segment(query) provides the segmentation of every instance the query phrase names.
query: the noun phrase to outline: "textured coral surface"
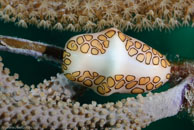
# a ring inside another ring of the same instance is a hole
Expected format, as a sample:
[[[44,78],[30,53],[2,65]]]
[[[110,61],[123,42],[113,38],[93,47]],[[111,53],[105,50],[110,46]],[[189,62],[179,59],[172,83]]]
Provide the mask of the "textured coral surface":
[[[0,62],[0,113],[1,117],[0,124],[2,129],[10,128],[41,129],[47,128],[52,129],[75,129],[73,130],[82,129],[95,129],[97,128],[110,129],[108,128],[126,130],[130,129],[139,130],[142,128],[144,128],[152,122],[167,117],[175,115],[179,112],[182,105],[182,101],[185,87],[188,83],[192,82],[191,87],[193,87],[194,80],[191,79],[194,77],[189,77],[179,85],[174,88],[169,90],[166,92],[158,93],[154,94],[150,93],[145,97],[138,95],[136,99],[134,98],[130,98],[124,99],[115,103],[111,102],[103,104],[98,104],[94,101],[89,104],[84,104],[80,105],[80,103],[75,101],[71,99],[77,90],[75,91],[72,89],[73,87],[66,79],[63,74],[51,78],[51,80],[46,80],[42,83],[36,86],[38,87],[25,85],[20,81],[18,81],[18,74],[14,74],[14,76],[10,76],[10,72],[8,68],[3,68],[3,64],[4,63]],[[188,96],[187,100],[193,103],[192,90]]]
[[[26,28],[30,25],[35,25],[38,27],[40,27],[61,30],[65,30],[78,31],[82,30],[91,31],[99,31],[105,28],[110,27],[115,27],[121,30],[136,29],[134,30],[141,31],[142,29],[146,29],[150,30],[155,28],[162,29],[172,29],[178,26],[185,25],[189,25],[194,26],[194,0],[28,0],[24,1],[18,0],[0,0],[0,18],[7,22],[15,22],[19,26]]]

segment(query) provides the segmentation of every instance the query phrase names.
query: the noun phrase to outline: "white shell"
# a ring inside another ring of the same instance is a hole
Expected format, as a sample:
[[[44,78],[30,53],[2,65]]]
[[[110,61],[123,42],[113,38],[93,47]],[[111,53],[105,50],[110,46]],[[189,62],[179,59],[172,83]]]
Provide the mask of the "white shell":
[[[141,93],[155,89],[164,84],[170,77],[170,70],[171,68],[169,63],[164,56],[144,43],[134,38],[128,36],[124,34],[115,28],[111,28],[104,31],[92,34],[79,35],[71,38],[66,44],[63,58],[64,62],[63,67],[64,72],[68,79],[76,82],[88,87],[92,89],[99,94],[105,96],[109,95],[113,93]]]

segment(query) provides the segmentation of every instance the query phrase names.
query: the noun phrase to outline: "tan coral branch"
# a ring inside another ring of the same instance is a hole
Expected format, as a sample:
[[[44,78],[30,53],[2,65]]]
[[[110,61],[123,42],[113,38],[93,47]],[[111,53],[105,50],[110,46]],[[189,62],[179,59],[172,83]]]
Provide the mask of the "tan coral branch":
[[[5,68],[3,70],[3,65],[1,62],[0,87],[0,118],[1,116],[0,123],[2,129],[10,128],[13,126],[21,128],[32,129],[42,129],[47,128],[54,129],[58,128],[67,129],[91,129],[100,128],[131,129],[139,129],[144,128],[148,125],[154,121],[171,116],[176,115],[180,110],[183,104],[184,90],[186,89],[187,97],[186,95],[188,101],[193,101],[193,97],[189,97],[193,91],[191,91],[189,95],[189,88],[188,83],[192,88],[194,84],[193,76],[190,76],[175,87],[165,92],[153,94],[150,93],[145,97],[138,95],[136,99],[134,98],[130,98],[124,99],[115,103],[97,104],[94,100],[91,104],[87,104],[79,105],[81,104],[70,99],[74,92],[70,89],[74,86],[71,86],[67,81],[63,75],[57,75],[57,78],[53,78],[49,81],[44,81],[44,83],[38,85],[36,89],[33,85],[30,91],[29,86],[25,85],[19,81],[17,81],[18,75],[13,76],[9,76],[9,69]]]

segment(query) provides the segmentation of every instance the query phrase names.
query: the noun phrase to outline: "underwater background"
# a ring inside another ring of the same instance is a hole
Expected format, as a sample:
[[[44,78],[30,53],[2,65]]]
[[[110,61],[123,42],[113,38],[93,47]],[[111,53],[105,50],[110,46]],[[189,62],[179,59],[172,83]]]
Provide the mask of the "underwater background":
[[[186,60],[194,60],[194,28],[186,27],[180,27],[170,31],[161,31],[157,30],[151,31],[145,31],[139,32],[131,31],[123,32],[126,34],[142,41],[154,48],[163,54],[165,54],[170,61],[178,61],[183,59]],[[6,52],[0,52],[0,54],[3,58],[3,64],[10,69],[12,73],[18,73],[20,78],[24,83],[29,85],[34,84],[36,85],[41,82],[45,79],[50,79],[51,76],[55,76],[57,73],[61,73],[61,68],[53,63],[46,61],[37,60],[32,57],[25,56],[13,54]],[[62,47],[63,48],[68,39],[78,34],[87,33],[85,32],[74,32],[66,31],[46,30],[42,28],[39,28],[31,26],[26,29],[15,26],[13,23],[5,23],[0,20],[0,35],[12,36],[15,37],[22,38],[34,41],[38,41]],[[176,116],[164,119],[158,121],[153,123],[147,127],[142,130],[164,130],[162,129],[169,130],[194,130],[194,124],[190,118],[184,110]],[[78,100],[82,103],[89,103],[93,100],[97,101],[97,103],[102,103],[116,101],[130,96],[134,96],[136,95],[120,94],[116,94],[106,97],[102,97],[98,95],[92,91],[89,90],[83,94]],[[169,87],[168,83],[162,87],[154,92],[160,92],[168,89]]]

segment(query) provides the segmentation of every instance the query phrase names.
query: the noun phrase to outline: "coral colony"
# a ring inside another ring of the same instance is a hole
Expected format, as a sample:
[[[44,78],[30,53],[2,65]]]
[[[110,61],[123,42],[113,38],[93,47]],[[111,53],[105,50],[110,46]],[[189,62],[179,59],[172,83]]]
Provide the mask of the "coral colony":
[[[115,103],[97,104],[94,100],[91,104],[87,104],[79,105],[81,104],[70,99],[74,92],[75,91],[69,90],[69,83],[65,79],[64,75],[58,75],[50,80],[40,84],[36,87],[32,86],[23,85],[21,81],[16,80],[19,75],[9,76],[9,69],[6,68],[2,69],[3,65],[1,62],[1,87],[0,100],[1,128],[5,129],[12,126],[19,127],[23,127],[26,129],[42,129],[46,128],[53,129],[59,128],[60,129],[80,129],[84,130],[87,129],[108,128],[125,130],[132,129],[139,130],[149,125],[150,123],[163,118],[175,115],[180,111],[181,107],[183,107],[183,99],[186,98],[190,105],[193,105],[193,77],[189,77],[173,88],[165,92],[157,93],[153,94],[149,92],[145,98],[140,95],[139,94],[135,100],[135,98],[130,98],[124,99]]]
[[[151,30],[156,28],[161,30],[162,29],[172,29],[179,26],[184,25],[188,25],[192,22],[191,26],[194,27],[194,1],[192,0],[27,0],[23,1],[19,0],[0,0],[0,18],[6,22],[15,22],[16,25],[26,28],[30,25],[35,25],[38,27],[61,30],[79,31],[83,30],[88,31],[102,31],[106,27],[115,27],[121,30],[121,31],[125,30],[132,29],[139,31],[146,29]]]
[[[16,38],[5,36],[0,36],[0,50],[43,58],[60,63],[62,67],[63,73],[44,81],[36,86],[29,86],[18,80],[18,74],[10,75],[9,69],[4,67],[2,62],[0,62],[0,125],[2,129],[14,127],[18,127],[26,129],[71,129],[75,130],[79,129],[83,130],[88,129],[129,129],[138,130],[147,126],[151,123],[160,119],[176,115],[183,107],[187,110],[194,117],[194,67],[193,63],[186,62],[180,65],[170,64],[166,57],[156,50],[141,41],[126,35],[116,28],[110,28],[97,33],[87,33],[70,38],[65,45],[65,49],[42,43]],[[110,26],[116,27],[122,30],[126,29],[134,29],[139,31],[143,29],[170,29],[182,25],[189,25],[194,26],[194,2],[191,0],[174,0],[170,1],[166,0],[144,0],[140,1],[132,0],[112,0],[108,2],[104,0],[95,1],[85,0],[68,0],[64,1],[60,0],[30,0],[26,1],[14,0],[0,0],[0,18],[6,22],[15,22],[18,26],[27,27],[32,24],[40,27],[52,29],[78,31],[82,30],[89,31],[94,31],[101,30]],[[111,102],[103,104],[99,104],[94,101],[90,104],[81,104],[73,99],[82,88],[81,85],[91,89],[101,96],[108,96],[114,93],[121,93],[138,94],[137,98],[127,98],[117,102]],[[176,81],[178,76],[179,80],[174,87],[164,92],[156,93],[151,93],[150,91],[159,87],[168,81]],[[149,93],[144,97],[140,94],[145,92]],[[80,84],[80,86],[75,86],[71,81]]]

